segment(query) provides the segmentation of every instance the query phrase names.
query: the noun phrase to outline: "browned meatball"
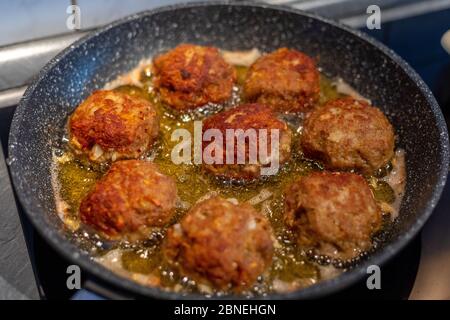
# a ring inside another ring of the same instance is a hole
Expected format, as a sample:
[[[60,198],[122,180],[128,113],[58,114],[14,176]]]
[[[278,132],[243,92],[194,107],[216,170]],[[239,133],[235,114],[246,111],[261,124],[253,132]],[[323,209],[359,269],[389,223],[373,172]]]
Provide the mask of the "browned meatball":
[[[234,68],[225,62],[217,48],[200,46],[189,44],[182,44],[168,52],[159,56],[154,59],[154,82],[155,88],[160,94],[163,101],[175,109],[183,111],[202,106],[208,103],[221,103],[227,101],[231,97],[233,85],[236,79],[236,73]]]
[[[273,251],[272,233],[268,221],[251,206],[247,204],[236,205],[220,197],[215,197],[196,204],[179,223],[169,229],[163,249],[165,255],[169,262],[178,267],[182,273],[191,277],[199,282],[210,285],[219,290],[229,289],[239,291],[252,285],[271,263]]]
[[[118,92],[107,90],[100,90],[95,92],[79,105],[70,117],[68,122],[70,137],[70,145],[76,153],[86,155],[91,161],[98,162],[131,158],[137,158],[150,148],[158,136],[159,122],[154,106],[148,100]]]
[[[315,105],[319,97],[320,89],[320,75],[313,59],[302,53],[293,49],[281,48],[258,59],[249,69],[244,85],[244,98],[248,101],[266,104],[281,112],[299,112],[306,111]]]
[[[113,163],[106,175],[102,178],[82,201],[80,207],[80,218],[83,223],[94,228],[107,238],[114,239],[124,238],[130,240],[144,239],[148,235],[152,228],[165,226],[174,216],[177,191],[175,181],[170,177],[163,175],[153,163],[141,160],[124,160]]]
[[[345,259],[354,257],[362,251],[368,250],[371,246],[371,236],[381,228],[381,212],[365,179],[359,175],[352,173],[314,172],[292,183],[285,192],[285,223],[295,231],[300,245],[308,249],[313,248],[324,254]]]
[[[292,133],[285,122],[278,119],[276,115],[270,107],[258,104],[245,104],[217,114],[206,119],[203,124],[203,132],[210,129],[217,129],[222,133],[223,139],[223,145],[215,142],[204,141],[203,146],[203,151],[212,143],[217,146],[216,150],[219,154],[213,154],[222,160],[223,164],[206,164],[205,168],[216,176],[239,180],[251,180],[261,177],[261,167],[270,167],[272,162],[269,158],[264,161],[259,161],[264,155],[259,152],[260,148],[259,143],[260,133],[259,129],[267,129],[267,156],[271,157],[271,130],[275,129],[279,130],[278,158],[279,166],[289,160],[291,155],[291,143]],[[226,133],[229,128],[235,130],[234,149],[226,149]],[[254,129],[256,139],[244,139],[244,137],[237,132],[240,128],[244,133],[250,129]],[[234,150],[233,164],[226,164],[227,153],[231,153]],[[241,158],[245,160],[245,164],[238,164],[239,154],[243,155]],[[255,163],[251,163],[250,150],[253,150],[254,157]],[[264,150],[262,145],[260,150]]]
[[[370,106],[368,103],[348,98],[329,101],[326,105],[313,111],[305,121],[301,142],[303,150],[306,156],[322,160],[327,168],[348,170],[355,169],[364,174],[371,174],[377,169],[387,164],[393,156],[395,143],[394,130],[386,116],[377,108]]]

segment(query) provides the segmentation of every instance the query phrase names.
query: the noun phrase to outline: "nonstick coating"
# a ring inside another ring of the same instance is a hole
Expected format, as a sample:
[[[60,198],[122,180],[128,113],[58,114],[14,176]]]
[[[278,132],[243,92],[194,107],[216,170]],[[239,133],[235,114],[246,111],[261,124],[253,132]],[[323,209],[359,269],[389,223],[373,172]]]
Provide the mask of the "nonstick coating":
[[[371,264],[381,265],[393,256],[416,235],[430,215],[438,200],[446,180],[448,169],[448,134],[442,114],[431,92],[416,73],[400,58],[387,48],[363,34],[311,14],[290,9],[263,5],[219,3],[215,2],[173,6],[137,14],[112,24],[78,41],[56,57],[44,68],[26,92],[14,116],[9,144],[10,170],[17,195],[27,215],[44,238],[63,255],[102,282],[133,295],[163,298],[181,298],[180,294],[170,293],[154,288],[145,287],[118,276],[90,260],[88,256],[72,243],[56,213],[51,181],[50,166],[52,159],[51,147],[57,145],[66,118],[80,102],[96,89],[137,65],[140,60],[185,42],[216,46],[231,50],[241,50],[255,47],[267,52],[285,46],[303,51],[317,59],[319,65],[327,75],[341,77],[383,110],[395,127],[398,138],[398,146],[406,150],[407,170],[407,186],[398,221],[391,232],[390,241],[366,262],[339,277],[305,289],[285,294],[274,294],[267,298],[310,298],[323,296],[344,288],[366,275],[366,267]]]

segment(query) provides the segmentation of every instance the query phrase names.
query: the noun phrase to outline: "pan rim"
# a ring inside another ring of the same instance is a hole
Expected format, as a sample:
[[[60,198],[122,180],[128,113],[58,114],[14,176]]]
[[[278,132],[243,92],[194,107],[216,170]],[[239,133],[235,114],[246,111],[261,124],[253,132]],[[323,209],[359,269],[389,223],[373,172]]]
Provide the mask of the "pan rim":
[[[313,286],[287,293],[276,293],[263,297],[256,297],[256,299],[309,299],[322,297],[339,291],[353,284],[364,276],[366,268],[373,264],[382,265],[388,261],[410,242],[417,234],[431,215],[441,195],[447,179],[449,158],[449,142],[446,124],[439,106],[430,90],[420,77],[406,62],[390,49],[376,40],[358,30],[354,30],[337,22],[322,17],[315,14],[288,7],[249,2],[217,1],[200,1],[190,3],[165,6],[145,11],[128,16],[111,23],[79,39],[61,52],[45,65],[29,86],[16,109],[12,123],[9,138],[8,151],[10,159],[16,159],[16,147],[19,134],[18,130],[29,100],[40,81],[44,79],[48,72],[58,64],[60,60],[78,48],[85,42],[109,30],[133,20],[163,12],[181,9],[221,6],[250,7],[275,10],[295,14],[314,19],[342,30],[368,43],[392,60],[414,81],[426,98],[427,102],[433,113],[437,125],[441,130],[439,143],[441,148],[440,157],[441,168],[438,174],[439,178],[420,217],[407,232],[402,233],[394,242],[387,244],[384,248],[373,255],[365,262],[353,270],[347,272],[334,279],[323,281]],[[19,167],[17,161],[12,161],[9,167],[16,196],[33,225],[39,233],[57,252],[70,261],[76,263],[87,273],[93,275],[109,285],[132,292],[139,295],[153,298],[174,299],[205,299],[204,295],[196,294],[185,295],[153,287],[147,287],[118,275],[92,260],[87,254],[81,253],[79,248],[71,243],[56,230],[48,225],[43,217],[45,213],[42,208],[37,208],[29,199],[33,195],[25,186],[22,180]],[[243,299],[243,296],[226,296],[219,299]]]

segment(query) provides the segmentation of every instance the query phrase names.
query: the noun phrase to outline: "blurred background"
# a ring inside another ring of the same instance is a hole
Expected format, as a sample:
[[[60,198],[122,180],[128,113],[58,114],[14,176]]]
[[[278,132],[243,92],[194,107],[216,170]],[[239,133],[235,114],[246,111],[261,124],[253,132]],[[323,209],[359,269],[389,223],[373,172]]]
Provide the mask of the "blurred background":
[[[0,0],[0,140],[4,148],[0,148],[0,262],[0,299],[72,298],[72,293],[60,287],[65,281],[65,263],[37,235],[33,235],[33,228],[23,219],[15,203],[6,165],[8,135],[13,113],[28,83],[51,58],[74,41],[102,25],[133,13],[160,6],[189,1],[182,0]],[[405,59],[418,72],[433,91],[448,121],[450,117],[450,31],[450,0],[256,0],[252,1],[288,6],[316,13],[341,22],[351,27],[368,33],[388,46]],[[398,277],[398,271],[393,271],[392,286],[382,298],[421,299],[450,299],[450,288],[447,283],[450,276],[450,220],[447,215],[450,204],[450,186],[447,185],[444,195],[419,239],[395,261],[402,272],[410,271],[410,277]],[[381,30],[369,30],[366,25],[368,16],[367,9],[372,4],[381,8]],[[80,30],[70,30],[66,24],[71,11],[67,9],[71,5],[78,5],[81,10],[81,21]]]
[[[445,32],[450,29],[450,0],[253,0],[259,2],[289,6],[318,13],[369,33],[390,47],[408,61],[419,73],[429,85],[437,97],[443,109],[450,109],[450,96],[448,87],[450,82],[450,54],[446,52],[441,44],[441,40]],[[71,32],[65,24],[69,15],[66,11],[69,5],[77,4],[81,9],[81,30],[88,30],[133,13],[163,5],[167,5],[182,2],[189,2],[189,0],[130,0],[126,1],[114,0],[0,0],[1,29],[0,38],[0,46],[7,46],[15,43],[59,35]],[[36,73],[48,59],[63,47],[76,38],[56,38],[40,47],[35,44],[32,49],[17,51],[10,55],[0,54],[0,90],[21,86],[27,82],[30,74]],[[369,5],[377,5],[381,8],[382,20],[381,30],[368,30],[366,26],[367,15],[366,10]],[[13,71],[7,65],[12,63],[9,59],[19,59],[25,70]],[[450,51],[450,34],[447,41]],[[33,60],[27,62],[28,56]]]

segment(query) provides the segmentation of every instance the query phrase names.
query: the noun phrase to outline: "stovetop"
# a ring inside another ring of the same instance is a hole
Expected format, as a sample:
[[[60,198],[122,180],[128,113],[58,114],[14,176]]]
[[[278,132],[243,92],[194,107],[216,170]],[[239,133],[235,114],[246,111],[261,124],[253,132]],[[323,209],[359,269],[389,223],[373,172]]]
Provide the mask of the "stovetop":
[[[0,299],[81,299],[116,298],[121,296],[117,293],[103,286],[88,277],[83,290],[76,292],[68,290],[66,286],[66,268],[70,263],[53,250],[34,230],[14,198],[7,169],[7,144],[10,125],[17,102],[17,98],[21,95],[29,78],[49,59],[57,52],[87,32],[78,32],[0,49],[0,57],[9,56],[10,60],[0,59],[0,71],[14,70],[25,63],[15,53],[18,49],[28,53],[25,58],[29,74],[15,76],[12,83],[15,88],[0,92],[0,139],[2,146],[0,150],[0,262]],[[447,213],[450,207],[450,184],[447,184],[442,197],[433,215],[420,235],[382,269],[382,289],[369,291],[363,281],[331,297],[343,299],[450,299],[450,217]],[[369,32],[375,37],[387,44],[409,61],[428,83],[440,100],[445,114],[447,114],[449,89],[441,90],[450,83],[450,58],[441,50],[437,49],[434,37],[449,28],[450,10],[441,10],[450,7],[450,0],[445,7],[441,6],[444,1],[427,1],[428,9],[433,7],[432,3],[441,5],[436,10],[422,14],[417,14],[417,6],[412,9],[417,16],[405,14],[405,10],[401,11],[401,19],[393,18],[398,10],[390,14],[391,19],[382,30]],[[345,3],[337,7],[332,4],[328,7],[322,5],[325,1],[317,1],[320,6],[314,7],[314,1],[287,1],[275,0],[283,3],[320,12],[331,17],[336,17],[355,27],[361,27],[361,20],[364,14],[355,4],[361,5],[362,1],[330,1]],[[0,72],[0,90],[5,89],[9,78]],[[419,24],[426,27],[422,34],[411,33],[412,28]],[[416,5],[423,4],[421,0],[407,1],[400,0]],[[377,1],[391,6],[395,1]],[[421,42],[420,49],[413,43]],[[92,293],[101,291],[101,295]]]

